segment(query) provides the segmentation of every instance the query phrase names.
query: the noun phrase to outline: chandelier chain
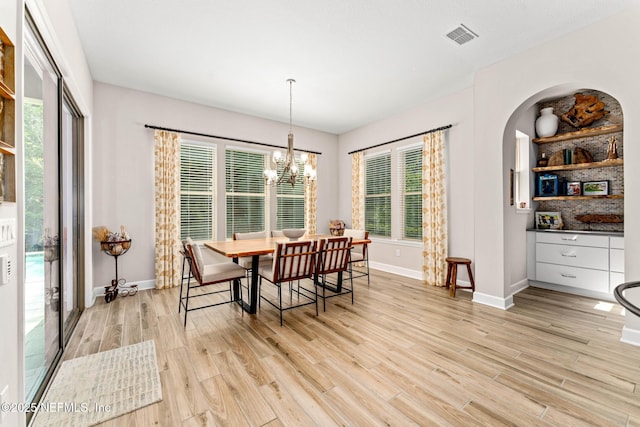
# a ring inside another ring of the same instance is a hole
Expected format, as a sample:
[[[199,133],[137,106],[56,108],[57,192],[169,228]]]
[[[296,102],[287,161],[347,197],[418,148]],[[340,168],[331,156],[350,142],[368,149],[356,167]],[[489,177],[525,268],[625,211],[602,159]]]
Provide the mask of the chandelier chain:
[[[290,86],[290,127],[289,132],[292,133],[292,84],[295,83],[295,79],[288,79],[287,81],[289,82]]]

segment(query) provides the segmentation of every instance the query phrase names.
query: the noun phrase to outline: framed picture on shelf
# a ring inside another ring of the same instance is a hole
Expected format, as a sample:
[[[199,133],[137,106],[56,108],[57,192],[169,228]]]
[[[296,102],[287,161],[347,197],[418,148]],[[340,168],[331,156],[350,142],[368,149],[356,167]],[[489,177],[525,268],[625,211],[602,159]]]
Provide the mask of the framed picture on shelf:
[[[581,195],[581,182],[577,181],[575,182],[567,182],[566,193],[569,196],[577,196]]]
[[[536,228],[538,229],[562,229],[563,224],[560,212],[535,212]]]
[[[594,195],[609,195],[609,181],[592,181],[590,182],[583,182],[583,195],[587,196]]]
[[[558,176],[554,174],[544,174],[538,176],[538,196],[558,196]]]

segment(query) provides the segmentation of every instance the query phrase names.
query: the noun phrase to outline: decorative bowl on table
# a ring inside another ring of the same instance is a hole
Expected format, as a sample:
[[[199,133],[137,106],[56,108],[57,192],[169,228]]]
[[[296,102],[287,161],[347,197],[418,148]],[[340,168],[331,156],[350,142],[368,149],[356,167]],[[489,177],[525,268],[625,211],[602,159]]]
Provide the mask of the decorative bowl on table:
[[[289,238],[290,241],[296,241],[305,234],[306,230],[307,229],[283,229],[282,232],[283,233],[285,237]]]

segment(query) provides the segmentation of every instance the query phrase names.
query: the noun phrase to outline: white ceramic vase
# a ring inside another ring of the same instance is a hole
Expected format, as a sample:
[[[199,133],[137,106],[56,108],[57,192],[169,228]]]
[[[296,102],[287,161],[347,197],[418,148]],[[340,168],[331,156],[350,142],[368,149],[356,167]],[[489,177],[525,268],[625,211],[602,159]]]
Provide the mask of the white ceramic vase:
[[[542,108],[540,118],[539,116],[535,123],[536,132],[539,137],[547,137],[555,135],[557,131],[558,127],[558,117],[553,114],[553,107]]]

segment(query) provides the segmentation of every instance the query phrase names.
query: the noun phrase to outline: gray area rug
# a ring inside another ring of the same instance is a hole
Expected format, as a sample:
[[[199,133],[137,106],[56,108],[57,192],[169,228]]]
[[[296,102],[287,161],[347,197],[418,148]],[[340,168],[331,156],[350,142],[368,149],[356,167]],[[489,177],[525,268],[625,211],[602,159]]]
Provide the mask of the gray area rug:
[[[34,420],[33,426],[70,426],[87,427],[97,424],[162,400],[162,393],[154,341],[150,340],[140,343],[63,362],[50,387],[43,399],[41,407]]]

